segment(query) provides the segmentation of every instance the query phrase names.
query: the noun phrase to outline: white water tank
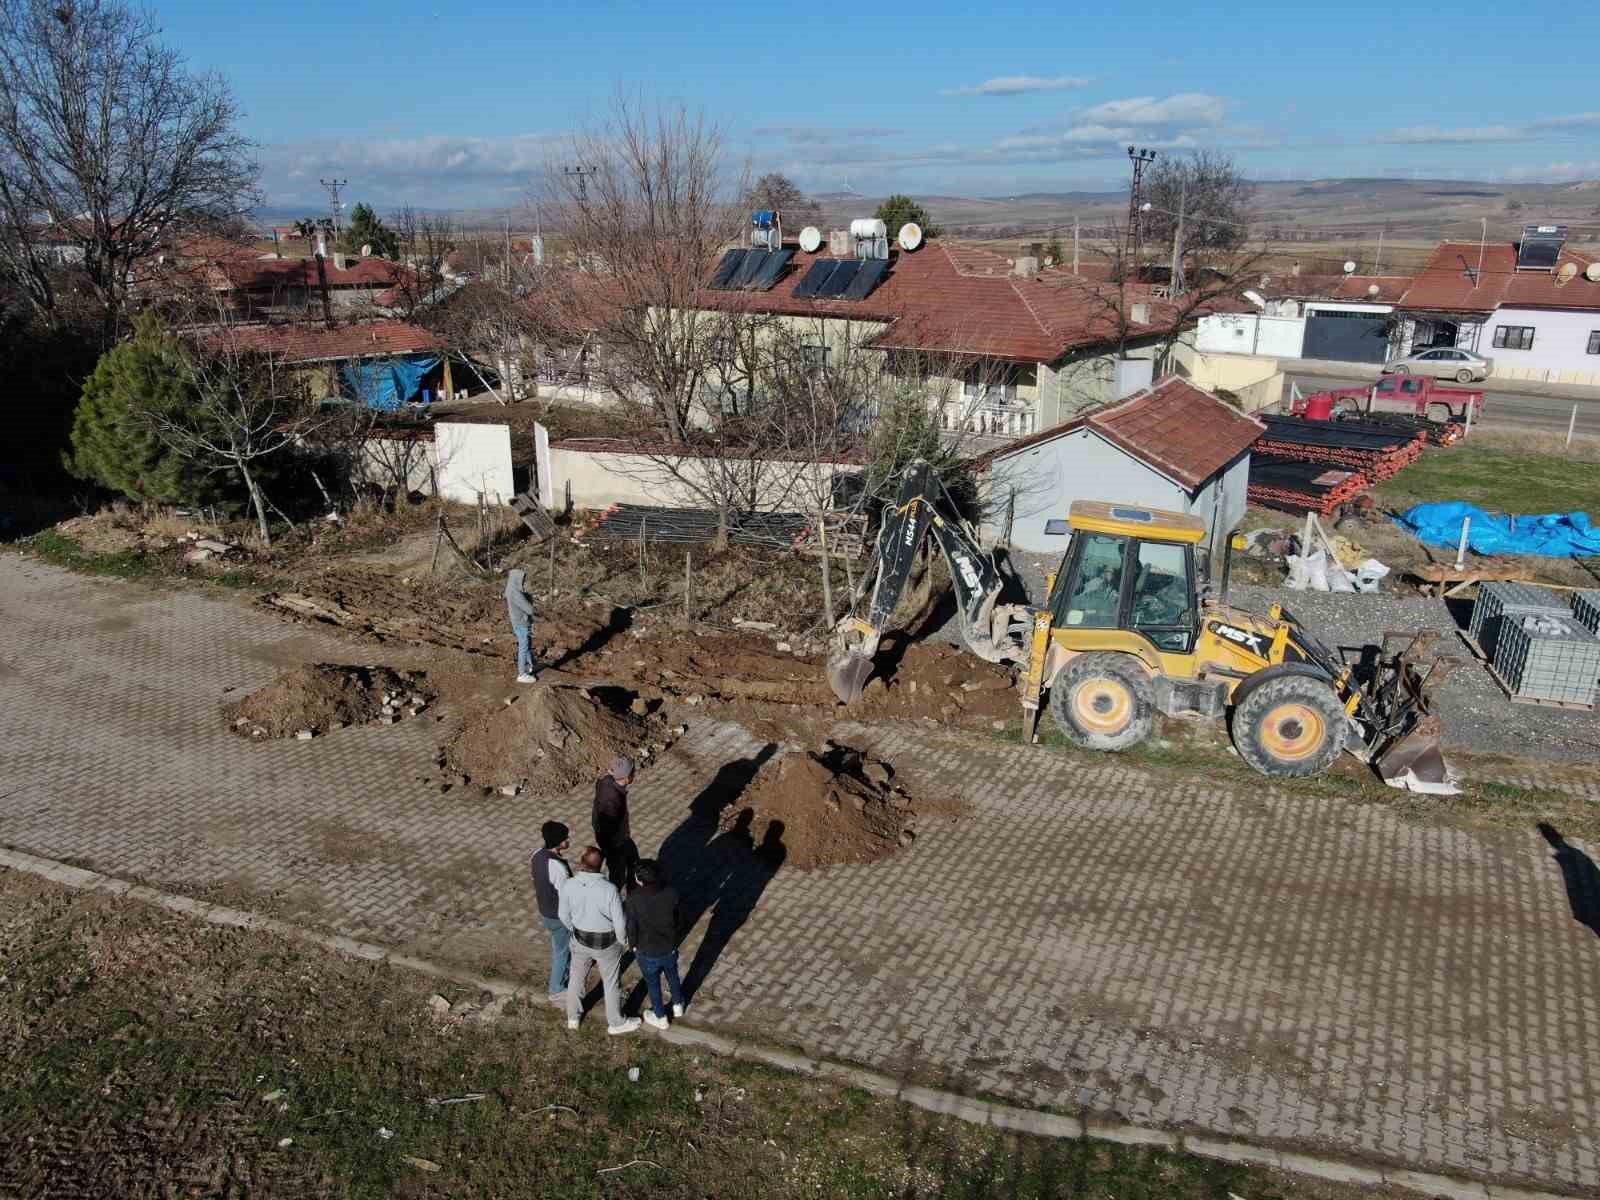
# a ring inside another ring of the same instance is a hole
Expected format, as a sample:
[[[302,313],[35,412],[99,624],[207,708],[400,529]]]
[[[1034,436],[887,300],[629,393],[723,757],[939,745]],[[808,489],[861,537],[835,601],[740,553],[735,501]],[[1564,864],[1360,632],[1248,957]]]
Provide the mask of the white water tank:
[[[850,230],[852,236],[859,239],[882,238],[887,236],[887,226],[883,220],[875,218],[859,218],[851,221]]]

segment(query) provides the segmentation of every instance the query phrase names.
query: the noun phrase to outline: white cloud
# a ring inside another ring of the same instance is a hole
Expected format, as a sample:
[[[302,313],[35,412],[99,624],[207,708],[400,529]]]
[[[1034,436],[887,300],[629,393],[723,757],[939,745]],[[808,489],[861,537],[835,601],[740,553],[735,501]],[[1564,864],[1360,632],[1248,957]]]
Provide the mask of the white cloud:
[[[1046,77],[1030,75],[996,76],[975,85],[943,89],[940,94],[948,96],[1008,96],[1036,92],[1066,90],[1085,87],[1091,82],[1091,78],[1080,76],[1062,76]]]
[[[1600,112],[1587,112],[1562,116],[1540,119],[1529,122],[1527,126],[1530,130],[1549,131],[1572,129],[1600,129]]]
[[[368,196],[427,203],[434,194],[444,197],[486,187],[515,190],[525,187],[550,160],[558,158],[568,142],[562,134],[527,134],[493,138],[433,136],[406,138],[355,138],[321,139],[266,145],[259,154],[269,203],[295,201],[308,195],[305,181],[332,172],[351,181],[348,193],[353,201]]]
[[[1077,114],[1078,123],[1145,127],[1160,126],[1194,127],[1219,125],[1224,118],[1226,105],[1222,98],[1204,93],[1178,93],[1162,99],[1147,96],[1108,101],[1093,106]]]

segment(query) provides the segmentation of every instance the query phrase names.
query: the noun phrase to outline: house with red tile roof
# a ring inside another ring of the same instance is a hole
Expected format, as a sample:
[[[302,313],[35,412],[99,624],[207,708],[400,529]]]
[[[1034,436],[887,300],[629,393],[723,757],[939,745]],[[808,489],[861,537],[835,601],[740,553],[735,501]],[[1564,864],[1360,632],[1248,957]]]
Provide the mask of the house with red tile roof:
[[[1454,347],[1472,350],[1494,361],[1492,376],[1600,385],[1600,259],[1564,245],[1564,227],[1531,226],[1520,242],[1442,242],[1396,305],[1402,319],[1397,357],[1431,347]],[[1542,242],[1544,253],[1527,251]]]
[[[190,331],[192,336],[230,354],[258,354],[267,356],[298,374],[312,399],[348,396],[364,400],[376,407],[390,408],[418,399],[425,390],[431,400],[451,396],[453,385],[451,364],[444,345],[430,331],[402,321],[384,320],[337,325],[331,329],[322,324],[237,324]]]
[[[1073,500],[1098,500],[1198,515],[1213,532],[1205,541],[1215,554],[1245,512],[1251,447],[1264,431],[1264,424],[1228,405],[1213,394],[1175,376],[1167,376],[1129,396],[1082,413],[1057,426],[990,451],[974,461],[981,481],[985,534],[1008,538],[1012,547],[1034,553],[1060,553],[1068,542],[1065,518]]]
[[[828,262],[849,262],[849,257],[785,246],[789,261],[769,287],[718,289],[715,274],[699,302],[705,311],[777,318],[818,362],[859,348],[883,352],[894,366],[916,359],[916,373],[945,395],[946,426],[1006,437],[1026,436],[1130,390],[1128,368],[1117,368],[1118,351],[1123,345],[1135,380],[1146,383],[1162,366],[1171,343],[1194,323],[1147,284],[1118,285],[1056,268],[1039,269],[1035,259],[1011,260],[976,246],[931,238],[913,252],[892,246],[877,285],[839,295],[814,295],[810,283]]]
[[[321,258],[322,272],[318,270],[318,257],[282,257],[214,238],[188,238],[174,246],[140,281],[140,290],[154,299],[163,299],[180,290],[207,294],[219,300],[232,317],[254,318],[289,315],[320,309],[322,284],[325,276],[330,306],[339,311],[376,306],[380,297],[410,277],[412,269],[382,258],[335,253]]]

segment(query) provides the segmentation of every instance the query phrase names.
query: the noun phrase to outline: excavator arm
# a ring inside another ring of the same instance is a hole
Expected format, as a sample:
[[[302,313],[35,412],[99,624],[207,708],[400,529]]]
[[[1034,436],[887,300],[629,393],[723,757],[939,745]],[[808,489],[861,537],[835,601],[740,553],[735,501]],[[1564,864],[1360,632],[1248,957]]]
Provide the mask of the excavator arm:
[[[1022,641],[1013,628],[1013,605],[996,606],[1003,583],[992,554],[983,550],[957,516],[947,491],[925,460],[916,460],[907,467],[897,501],[882,517],[875,553],[876,571],[872,577],[864,616],[847,615],[836,628],[834,649],[828,664],[829,682],[840,702],[850,703],[859,698],[871,674],[880,639],[902,597],[919,547],[930,533],[948,562],[956,598],[962,639],[968,650],[989,661],[1018,661],[1023,655]]]

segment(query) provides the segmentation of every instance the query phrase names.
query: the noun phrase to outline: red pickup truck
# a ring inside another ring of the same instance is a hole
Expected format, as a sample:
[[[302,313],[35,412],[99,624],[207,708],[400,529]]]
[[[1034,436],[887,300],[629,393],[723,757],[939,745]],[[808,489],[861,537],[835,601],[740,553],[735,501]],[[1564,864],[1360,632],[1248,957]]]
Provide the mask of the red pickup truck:
[[[1290,414],[1322,420],[1358,418],[1383,413],[1401,414],[1423,418],[1438,424],[1454,421],[1465,422],[1470,407],[1474,423],[1482,419],[1485,393],[1481,390],[1445,386],[1432,377],[1413,375],[1390,375],[1382,378],[1372,386],[1336,389],[1297,399],[1290,406]]]

